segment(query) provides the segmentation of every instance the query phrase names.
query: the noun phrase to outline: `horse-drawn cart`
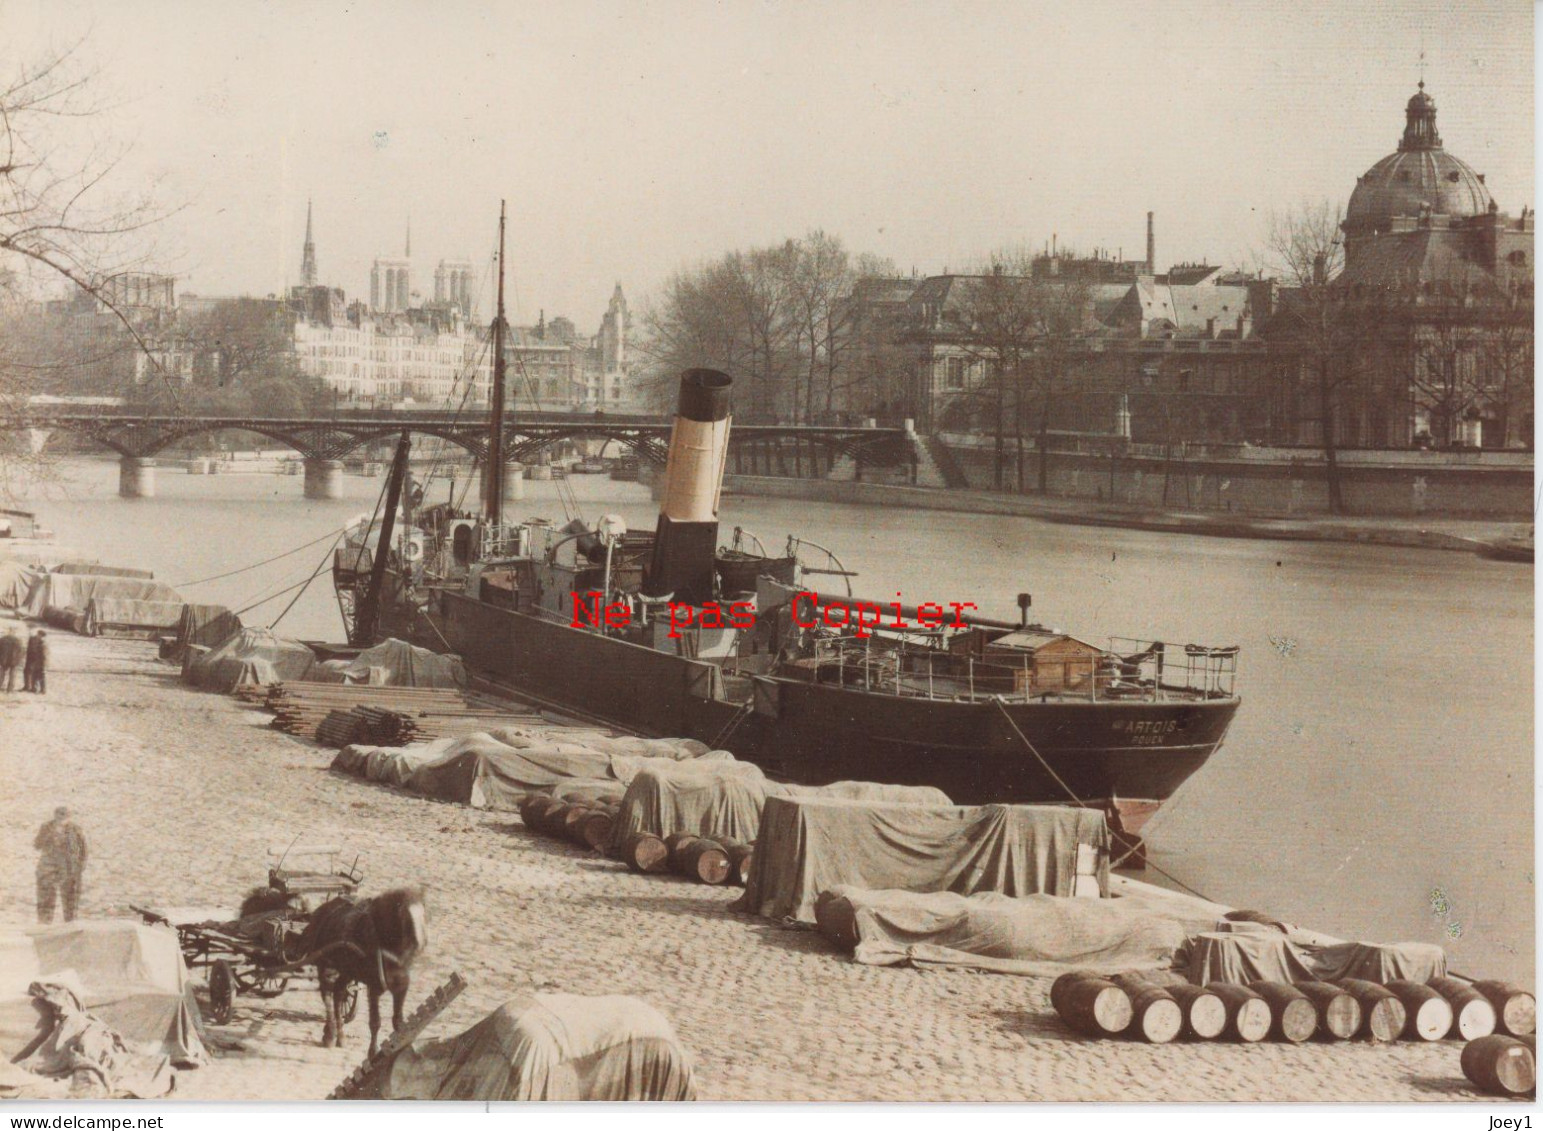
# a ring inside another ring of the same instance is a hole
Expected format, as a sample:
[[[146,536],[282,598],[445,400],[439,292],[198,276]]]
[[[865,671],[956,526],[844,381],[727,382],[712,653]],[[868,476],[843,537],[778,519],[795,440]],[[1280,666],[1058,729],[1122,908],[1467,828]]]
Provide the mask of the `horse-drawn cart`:
[[[356,866],[338,867],[339,849],[328,845],[277,852],[271,849],[267,888],[257,888],[244,899],[239,915],[232,920],[222,910],[181,908],[158,911],[134,907],[145,921],[174,928],[188,969],[206,968],[212,1019],[217,1024],[228,1023],[238,994],[267,998],[280,996],[303,966],[297,943],[313,911],[331,898],[354,895],[362,878]],[[349,996],[345,1012],[350,1020],[357,1008],[357,990]]]

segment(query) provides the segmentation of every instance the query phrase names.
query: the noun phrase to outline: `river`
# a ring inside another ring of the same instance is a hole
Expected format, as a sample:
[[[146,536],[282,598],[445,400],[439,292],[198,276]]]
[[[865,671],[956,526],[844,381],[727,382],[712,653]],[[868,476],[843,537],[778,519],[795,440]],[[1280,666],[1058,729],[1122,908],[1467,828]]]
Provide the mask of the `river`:
[[[1032,591],[1034,618],[1093,641],[1112,635],[1242,646],[1238,687],[1244,701],[1226,745],[1148,826],[1154,862],[1202,894],[1345,937],[1439,942],[1458,973],[1534,983],[1533,697],[1533,570],[1458,553],[1347,545],[1220,539],[1049,524],[1033,519],[727,497],[720,519],[756,531],[772,550],[792,531],[835,549],[868,596],[977,603],[984,614],[1016,619],[1015,593]],[[120,500],[115,461],[74,460],[61,465],[57,482],[33,490],[31,503],[62,544],[101,561],[148,567],[191,599],[240,607],[272,598],[242,615],[248,624],[268,624],[295,594],[284,591],[329,561],[330,534],[375,504],[382,481],[347,475],[343,501],[305,501],[299,477],[268,474],[193,476],[162,467],[155,500]],[[569,479],[586,518],[616,512],[634,526],[652,526],[656,512],[646,488],[593,476]],[[325,570],[279,622],[294,636],[337,640],[342,628]],[[530,483],[510,514],[562,517],[555,483]],[[313,541],[317,544],[257,569],[202,582]],[[447,482],[432,481],[429,501],[443,499]]]

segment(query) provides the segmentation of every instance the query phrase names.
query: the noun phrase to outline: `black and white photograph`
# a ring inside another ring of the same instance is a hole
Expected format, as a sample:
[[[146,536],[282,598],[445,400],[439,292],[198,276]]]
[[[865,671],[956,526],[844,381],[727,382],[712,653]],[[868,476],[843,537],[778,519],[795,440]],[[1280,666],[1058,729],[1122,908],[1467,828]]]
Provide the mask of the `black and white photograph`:
[[[9,1115],[145,1117],[299,1102],[361,1128],[391,1100],[463,1101],[443,1112],[523,1117],[511,1101],[692,1101],[712,1105],[991,1103],[999,1117],[1108,1122],[1205,1103],[1184,1127],[1274,1105],[1319,1105],[1330,1125],[1436,1103],[1469,1105],[1468,1126],[1524,1131],[1535,1100],[1535,6],[1528,0],[1090,0],[441,0],[0,0],[0,1093]]]

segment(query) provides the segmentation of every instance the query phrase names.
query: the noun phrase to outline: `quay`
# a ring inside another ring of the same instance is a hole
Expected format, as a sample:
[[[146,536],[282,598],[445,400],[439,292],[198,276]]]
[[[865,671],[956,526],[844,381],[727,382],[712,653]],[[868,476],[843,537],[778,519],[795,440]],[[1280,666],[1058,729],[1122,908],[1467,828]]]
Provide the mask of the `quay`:
[[[229,906],[262,877],[266,848],[298,837],[359,853],[367,893],[404,883],[425,884],[431,919],[429,949],[415,968],[409,1008],[455,971],[470,985],[428,1031],[432,1037],[458,1032],[516,993],[533,990],[636,995],[666,1013],[693,1056],[700,1098],[710,1101],[1028,1101],[1397,1101],[1483,1099],[1462,1077],[1459,1042],[1197,1044],[1086,1040],[1067,1029],[1048,1004],[1050,978],[858,965],[818,935],[727,910],[738,891],[631,873],[615,862],[527,831],[515,814],[476,810],[410,795],[327,770],[335,752],[268,727],[268,716],[225,696],[192,690],[148,643],[58,634],[46,697],[0,693],[0,766],[14,798],[0,816],[0,919],[18,928],[33,920],[32,832],[56,804],[68,804],[92,841],[81,912],[87,918],[131,916],[129,906]],[[364,1024],[355,1020],[346,1049],[320,1048],[321,999],[307,986],[268,1000],[240,997],[229,1025],[208,1027],[215,1059],[205,1068],[178,1073],[178,1099],[320,1099],[362,1058]]]

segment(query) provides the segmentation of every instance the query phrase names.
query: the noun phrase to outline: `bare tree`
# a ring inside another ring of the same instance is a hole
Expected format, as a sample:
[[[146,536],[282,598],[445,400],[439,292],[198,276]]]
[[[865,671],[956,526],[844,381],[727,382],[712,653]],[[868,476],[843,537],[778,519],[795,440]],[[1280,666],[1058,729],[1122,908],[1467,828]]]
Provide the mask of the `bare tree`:
[[[1284,282],[1279,305],[1272,317],[1272,331],[1278,342],[1294,355],[1308,386],[1324,456],[1329,509],[1334,514],[1344,513],[1345,507],[1337,452],[1336,419],[1342,395],[1364,369],[1364,337],[1370,325],[1365,297],[1358,298],[1334,284],[1345,263],[1341,232],[1342,211],[1335,203],[1304,203],[1291,211],[1270,216],[1266,238],[1267,268]]]

